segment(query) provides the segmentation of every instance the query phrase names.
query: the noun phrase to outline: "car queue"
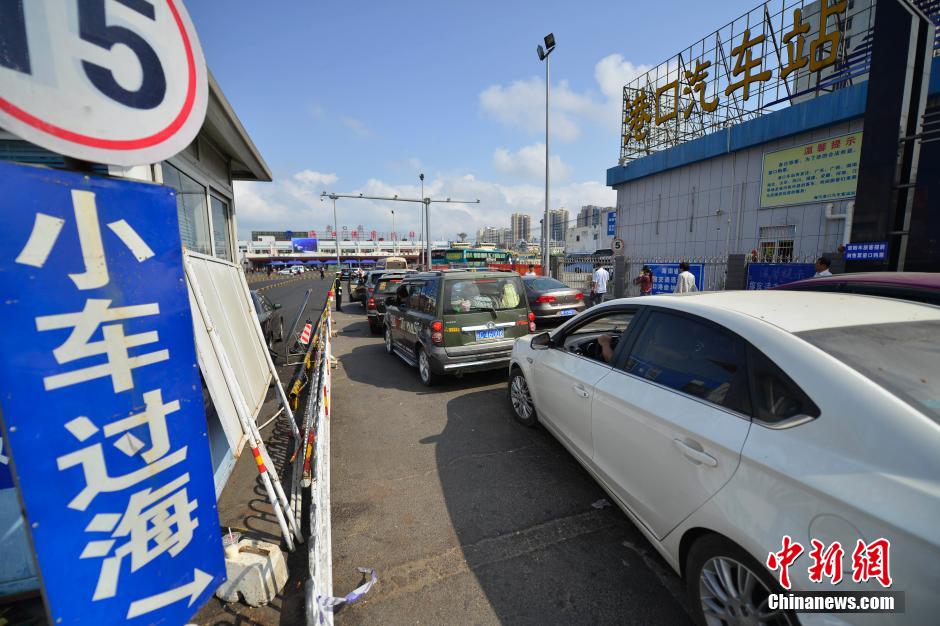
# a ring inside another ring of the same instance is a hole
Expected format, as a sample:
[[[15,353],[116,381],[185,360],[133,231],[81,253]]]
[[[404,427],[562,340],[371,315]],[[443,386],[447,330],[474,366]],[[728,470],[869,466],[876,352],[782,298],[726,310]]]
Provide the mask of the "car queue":
[[[903,623],[927,623],[939,610],[940,527],[930,521],[940,516],[940,401],[936,392],[940,367],[940,308],[924,303],[933,283],[903,278],[915,297],[896,291],[850,289],[844,279],[837,290],[804,282],[796,290],[709,292],[615,299],[587,308],[584,294],[556,280],[506,271],[454,269],[429,271],[378,271],[362,277],[364,305],[372,334],[382,334],[385,351],[413,367],[424,386],[436,385],[443,376],[498,369],[507,372],[508,407],[519,424],[548,430],[596,480],[684,581],[693,615],[701,623],[856,623],[852,615],[799,614],[771,606],[770,597],[790,591],[846,590],[811,577],[806,568],[791,568],[784,587],[779,568],[790,541],[807,547],[837,546],[858,556],[889,541],[892,561],[889,581],[907,593]],[[884,576],[853,581],[852,591],[875,592],[884,588]],[[559,321],[558,326],[537,333],[536,323]]]

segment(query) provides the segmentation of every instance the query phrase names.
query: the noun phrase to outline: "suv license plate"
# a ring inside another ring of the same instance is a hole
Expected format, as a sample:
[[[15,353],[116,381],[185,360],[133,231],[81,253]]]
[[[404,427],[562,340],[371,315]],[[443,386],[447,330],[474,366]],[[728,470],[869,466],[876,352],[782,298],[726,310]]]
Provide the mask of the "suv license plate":
[[[576,314],[576,310],[574,309],[565,309],[560,312],[561,317],[562,316],[572,316]]]
[[[504,330],[500,328],[501,329],[493,329],[478,331],[476,333],[476,340],[484,340],[502,338],[504,337]]]

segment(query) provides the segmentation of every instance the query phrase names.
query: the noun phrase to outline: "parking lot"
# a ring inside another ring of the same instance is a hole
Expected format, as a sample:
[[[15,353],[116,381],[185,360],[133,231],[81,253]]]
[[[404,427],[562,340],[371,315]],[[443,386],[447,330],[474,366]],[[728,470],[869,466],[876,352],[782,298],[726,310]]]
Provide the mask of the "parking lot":
[[[545,429],[528,429],[513,421],[507,397],[506,374],[500,371],[447,378],[435,388],[423,387],[415,371],[395,356],[385,353],[381,337],[370,335],[362,306],[344,302],[343,312],[334,317],[338,333],[333,350],[338,362],[334,377],[331,435],[334,594],[342,596],[360,583],[359,566],[375,567],[380,582],[359,602],[337,613],[339,624],[434,623],[615,623],[673,624],[690,623],[681,582],[640,533],[566,450]]]

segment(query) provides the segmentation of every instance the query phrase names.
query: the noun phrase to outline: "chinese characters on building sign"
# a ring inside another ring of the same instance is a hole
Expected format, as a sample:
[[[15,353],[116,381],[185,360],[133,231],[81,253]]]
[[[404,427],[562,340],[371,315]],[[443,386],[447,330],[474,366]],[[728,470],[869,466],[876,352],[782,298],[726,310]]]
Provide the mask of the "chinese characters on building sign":
[[[855,197],[856,192],[859,161],[863,132],[858,132],[764,154],[761,187],[761,207],[765,208],[798,204],[842,200]]]
[[[652,294],[672,293],[676,290],[678,276],[680,272],[678,263],[647,263],[653,274]],[[689,268],[695,279],[696,287],[699,290],[703,290],[703,281],[704,265],[692,263]]]
[[[851,243],[846,246],[845,253],[845,260],[885,260],[887,252],[887,242],[878,242],[876,243]]]
[[[51,616],[55,623],[184,623],[213,588],[223,571],[212,469],[188,297],[182,271],[176,203],[171,190],[161,186],[88,177],[0,163],[0,201],[8,221],[0,237],[8,254],[0,266],[7,279],[0,363],[5,453],[12,457]]]
[[[863,80],[868,62],[868,48],[859,48],[874,23],[871,5],[856,6],[845,0],[822,0],[818,3],[778,1],[763,4],[624,86],[623,103],[621,157],[626,161],[703,135],[804,99]]]

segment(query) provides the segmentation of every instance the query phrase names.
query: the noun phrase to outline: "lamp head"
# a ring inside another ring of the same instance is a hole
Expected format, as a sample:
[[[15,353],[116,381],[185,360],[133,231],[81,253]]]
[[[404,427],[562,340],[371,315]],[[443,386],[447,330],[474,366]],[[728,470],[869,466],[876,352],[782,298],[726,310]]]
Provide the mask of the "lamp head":
[[[553,34],[552,32],[545,36],[544,41],[545,45],[549,52],[555,47],[555,38]]]
[[[537,53],[540,61],[545,59],[546,55],[544,50],[542,46],[538,44],[537,49]]]

